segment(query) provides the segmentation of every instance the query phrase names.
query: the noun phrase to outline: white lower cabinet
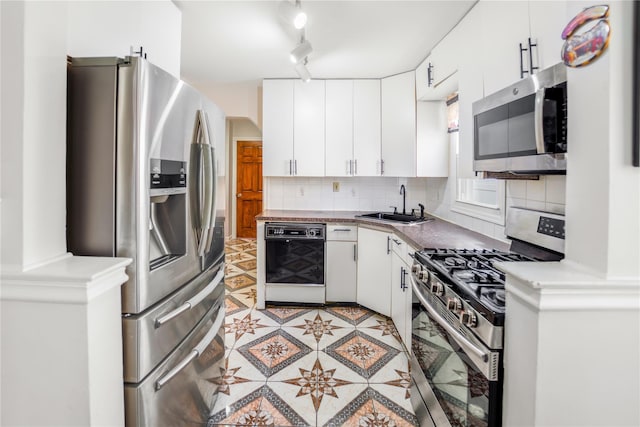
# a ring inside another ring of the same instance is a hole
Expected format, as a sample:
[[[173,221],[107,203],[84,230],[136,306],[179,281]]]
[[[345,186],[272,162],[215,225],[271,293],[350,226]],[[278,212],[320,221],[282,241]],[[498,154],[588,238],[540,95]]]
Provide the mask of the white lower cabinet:
[[[411,350],[411,310],[412,292],[410,278],[410,271],[411,265],[410,258],[408,254],[409,247],[405,242],[392,235],[390,246],[392,247],[391,268],[391,317],[398,332],[406,348]]]
[[[327,225],[326,232],[326,267],[325,271],[326,293],[325,300],[328,302],[352,302],[356,301],[357,255],[357,233],[358,227],[354,224],[348,225]]]
[[[386,316],[391,316],[391,289],[390,285],[391,273],[391,252],[390,243],[391,233],[358,226],[357,287],[357,303]]]

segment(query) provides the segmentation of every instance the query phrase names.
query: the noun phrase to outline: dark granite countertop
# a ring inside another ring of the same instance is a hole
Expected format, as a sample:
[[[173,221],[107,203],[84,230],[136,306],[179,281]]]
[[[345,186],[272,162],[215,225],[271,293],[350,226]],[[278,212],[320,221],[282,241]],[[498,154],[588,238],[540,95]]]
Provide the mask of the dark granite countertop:
[[[509,244],[470,230],[438,218],[420,224],[408,225],[364,218],[360,218],[355,216],[369,212],[353,211],[316,211],[294,210],[266,210],[255,217],[259,221],[308,222],[335,223],[354,223],[360,225],[367,225],[393,232],[415,248],[478,249],[496,249],[505,251],[509,249]]]

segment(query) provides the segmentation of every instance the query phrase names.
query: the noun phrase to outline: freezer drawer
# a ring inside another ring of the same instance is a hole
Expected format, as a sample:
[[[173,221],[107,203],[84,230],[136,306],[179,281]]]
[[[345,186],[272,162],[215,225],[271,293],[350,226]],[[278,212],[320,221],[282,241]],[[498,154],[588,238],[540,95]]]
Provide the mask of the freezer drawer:
[[[210,309],[206,316],[169,357],[165,360],[140,383],[136,384],[125,383],[125,422],[127,426],[151,427],[176,426],[202,426],[206,421],[217,397],[218,385],[209,380],[219,375],[224,358],[224,329],[223,325],[225,316],[224,298],[222,295],[217,303]]]
[[[208,312],[219,299],[224,298],[224,263],[222,262],[198,276],[169,298],[155,307],[138,315],[131,315],[123,318],[124,382],[139,383],[162,360],[172,351]]]

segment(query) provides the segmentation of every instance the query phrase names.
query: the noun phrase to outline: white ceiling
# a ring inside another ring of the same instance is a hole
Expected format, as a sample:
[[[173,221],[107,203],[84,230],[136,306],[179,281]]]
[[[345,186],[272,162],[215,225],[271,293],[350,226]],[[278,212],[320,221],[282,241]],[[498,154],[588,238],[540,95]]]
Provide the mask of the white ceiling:
[[[313,78],[379,78],[415,69],[437,43],[460,21],[477,0],[423,0],[403,1],[397,0],[359,1],[302,0],[301,5],[308,16],[306,36],[313,46],[307,67]],[[253,1],[196,1],[174,0],[182,12],[181,74],[184,79],[195,84],[214,84],[258,81],[264,78],[296,78],[297,74],[288,56],[299,40],[300,33],[282,22],[278,14],[278,1],[269,0]]]

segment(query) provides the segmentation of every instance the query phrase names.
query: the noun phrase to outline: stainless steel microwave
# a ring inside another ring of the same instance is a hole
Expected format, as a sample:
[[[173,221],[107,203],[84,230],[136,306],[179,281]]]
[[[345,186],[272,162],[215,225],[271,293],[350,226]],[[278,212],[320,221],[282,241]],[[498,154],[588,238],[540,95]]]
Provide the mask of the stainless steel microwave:
[[[567,92],[566,67],[561,63],[522,80],[472,104],[474,123],[474,171],[487,173],[542,174],[566,174],[567,138]]]

